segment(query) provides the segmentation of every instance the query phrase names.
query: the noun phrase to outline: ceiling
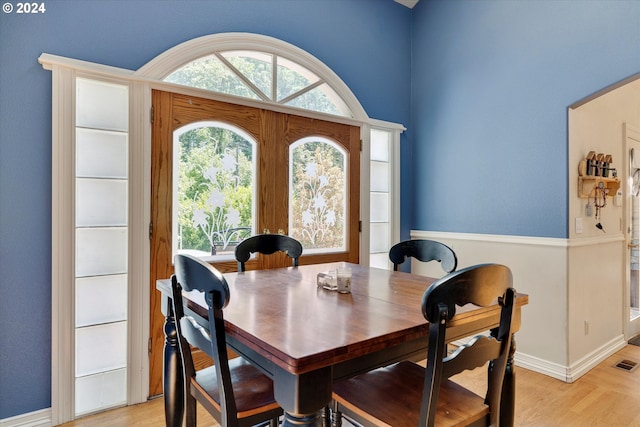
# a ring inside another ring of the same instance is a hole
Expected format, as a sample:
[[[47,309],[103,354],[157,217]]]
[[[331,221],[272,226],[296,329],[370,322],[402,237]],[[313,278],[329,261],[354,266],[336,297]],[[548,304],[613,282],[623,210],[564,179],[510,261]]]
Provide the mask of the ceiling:
[[[413,8],[418,2],[420,0],[393,0],[409,8]]]

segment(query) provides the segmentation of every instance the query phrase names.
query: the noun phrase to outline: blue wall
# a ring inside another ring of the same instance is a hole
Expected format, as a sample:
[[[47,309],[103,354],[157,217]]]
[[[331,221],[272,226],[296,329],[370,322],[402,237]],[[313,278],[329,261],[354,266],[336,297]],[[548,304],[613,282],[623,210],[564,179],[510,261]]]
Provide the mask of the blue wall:
[[[275,37],[300,47],[324,62],[346,82],[371,117],[408,125],[410,86],[410,10],[389,0],[368,0],[294,1],[290,0],[176,1],[58,1],[48,0],[45,14],[35,15],[0,14],[0,326],[0,419],[50,407],[51,345],[51,73],[42,69],[36,59],[43,52],[136,70],[162,52],[184,41],[203,35],[224,32],[251,32]]]
[[[402,238],[412,229],[567,238],[567,107],[591,93],[640,71],[640,2],[630,1],[443,1],[421,0],[412,11],[389,0],[349,0],[59,1],[49,0],[44,15],[0,14],[0,325],[0,419],[50,407],[51,225],[51,75],[37,63],[37,57],[44,52],[136,70],[158,54],[179,43],[202,35],[232,31],[259,33],[279,38],[306,50],[328,65],[348,84],[371,117],[401,123],[409,128],[402,140]]]
[[[640,71],[640,1],[479,1],[471,0],[441,1],[421,0],[413,10],[412,59],[412,150],[409,156],[414,184],[412,216],[405,211],[405,223],[416,229],[444,231],[566,238],[568,234],[567,106],[605,87]]]

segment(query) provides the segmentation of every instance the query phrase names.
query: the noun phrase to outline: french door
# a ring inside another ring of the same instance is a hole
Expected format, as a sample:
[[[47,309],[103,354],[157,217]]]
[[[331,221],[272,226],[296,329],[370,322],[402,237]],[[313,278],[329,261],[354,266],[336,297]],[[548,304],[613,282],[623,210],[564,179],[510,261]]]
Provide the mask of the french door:
[[[233,244],[250,234],[266,232],[288,234],[300,240],[305,248],[299,264],[340,261],[359,262],[360,151],[360,131],[359,127],[168,92],[154,91],[152,95],[153,111],[151,168],[152,172],[150,243],[151,268],[150,341],[150,396],[162,394],[162,360],[164,336],[159,294],[155,289],[156,280],[170,277],[173,272],[172,257],[177,252],[197,253],[224,272],[236,271],[236,263],[233,254]],[[265,257],[257,256],[246,263],[248,269],[274,268],[290,264],[284,254]]]

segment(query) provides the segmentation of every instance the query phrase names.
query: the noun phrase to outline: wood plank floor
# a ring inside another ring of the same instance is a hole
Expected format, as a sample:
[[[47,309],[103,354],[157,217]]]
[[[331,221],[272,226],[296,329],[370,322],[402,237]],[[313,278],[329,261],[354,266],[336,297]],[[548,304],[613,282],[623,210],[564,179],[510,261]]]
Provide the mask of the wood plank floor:
[[[630,372],[615,367],[616,363],[625,359],[640,363],[640,346],[627,345],[626,347],[606,360],[575,382],[570,384],[521,368],[517,368],[516,413],[516,426],[547,427],[613,427],[640,426],[640,367]],[[146,403],[113,410],[83,418],[70,423],[63,424],[64,427],[103,427],[164,426],[163,399],[153,399]],[[483,390],[485,378],[484,372],[460,374],[456,380],[472,390]],[[198,427],[213,427],[218,425],[199,405],[198,420]]]

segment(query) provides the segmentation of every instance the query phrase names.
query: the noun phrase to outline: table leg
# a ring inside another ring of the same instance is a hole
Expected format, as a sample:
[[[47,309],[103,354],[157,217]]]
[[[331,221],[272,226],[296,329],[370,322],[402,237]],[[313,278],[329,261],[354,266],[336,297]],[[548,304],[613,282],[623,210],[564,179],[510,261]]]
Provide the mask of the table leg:
[[[167,427],[181,427],[184,414],[184,402],[185,392],[183,368],[172,304],[170,298],[166,298],[167,303],[164,330],[165,336],[164,359],[163,386],[165,413],[165,421]]]
[[[282,427],[298,427],[302,426],[317,427],[324,427],[324,420],[322,416],[321,412],[316,413],[311,415],[299,416],[285,412]]]
[[[327,367],[297,375],[276,367],[274,374],[274,394],[276,399],[285,412],[282,427],[322,427],[328,425],[329,421],[326,412],[331,401],[332,379],[332,367]]]

